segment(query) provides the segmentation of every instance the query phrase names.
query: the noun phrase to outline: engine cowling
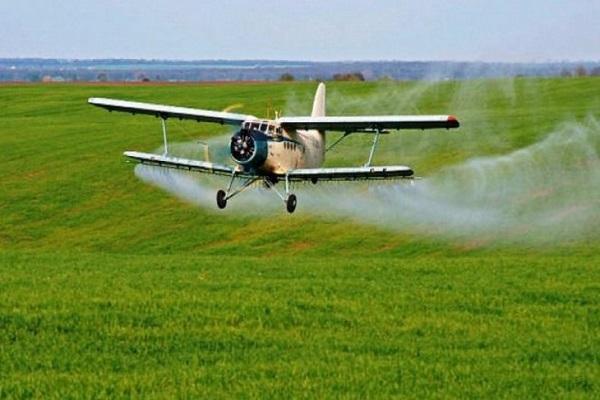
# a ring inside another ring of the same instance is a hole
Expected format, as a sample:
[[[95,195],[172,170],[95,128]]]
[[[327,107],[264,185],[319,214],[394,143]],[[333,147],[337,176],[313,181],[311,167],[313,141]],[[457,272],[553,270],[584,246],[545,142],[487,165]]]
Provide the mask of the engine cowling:
[[[233,159],[239,164],[251,169],[255,169],[263,165],[268,155],[268,144],[267,137],[261,132],[254,130],[241,130],[232,136],[230,146],[230,151]]]

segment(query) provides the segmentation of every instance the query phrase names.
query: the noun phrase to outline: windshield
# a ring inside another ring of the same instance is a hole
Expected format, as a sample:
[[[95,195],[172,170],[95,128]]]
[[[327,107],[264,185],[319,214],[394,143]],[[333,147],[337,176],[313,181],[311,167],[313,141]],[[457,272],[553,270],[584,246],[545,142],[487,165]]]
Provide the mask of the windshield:
[[[280,132],[273,124],[268,121],[255,121],[251,122],[243,122],[240,132],[258,131],[270,136],[272,136]]]

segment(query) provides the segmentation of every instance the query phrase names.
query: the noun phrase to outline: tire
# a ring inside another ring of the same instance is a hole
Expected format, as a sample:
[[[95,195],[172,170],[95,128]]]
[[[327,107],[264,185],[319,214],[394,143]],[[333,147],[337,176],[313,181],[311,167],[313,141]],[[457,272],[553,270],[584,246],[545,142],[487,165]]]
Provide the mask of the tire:
[[[288,213],[292,213],[295,211],[297,203],[297,199],[295,195],[294,194],[290,194],[287,198],[286,203],[286,208],[288,212]]]
[[[219,208],[219,209],[223,209],[226,207],[227,203],[226,195],[225,191],[221,190],[219,190],[216,195],[216,199],[217,205]]]

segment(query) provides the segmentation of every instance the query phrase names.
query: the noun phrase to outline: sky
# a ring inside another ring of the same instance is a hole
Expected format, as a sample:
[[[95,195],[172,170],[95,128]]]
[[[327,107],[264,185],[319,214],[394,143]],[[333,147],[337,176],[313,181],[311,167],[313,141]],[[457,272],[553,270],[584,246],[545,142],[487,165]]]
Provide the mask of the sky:
[[[129,58],[194,60],[205,59],[265,59],[327,61],[340,60],[443,60],[525,62],[600,60],[600,0],[476,0],[437,1],[429,0],[408,1],[394,0],[368,1],[344,0],[295,1],[277,0],[246,1],[236,0],[95,0],[0,0],[0,57],[89,58]]]

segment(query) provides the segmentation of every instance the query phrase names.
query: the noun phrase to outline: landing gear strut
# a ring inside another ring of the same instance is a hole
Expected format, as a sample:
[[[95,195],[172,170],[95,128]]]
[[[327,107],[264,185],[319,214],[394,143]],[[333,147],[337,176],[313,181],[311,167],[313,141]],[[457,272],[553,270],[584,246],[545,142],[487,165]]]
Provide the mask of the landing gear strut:
[[[288,213],[292,213],[295,211],[297,203],[297,199],[295,194],[291,193],[290,192],[290,184],[289,177],[286,173],[285,180],[285,189],[287,197],[285,200],[286,208],[288,212]]]
[[[236,170],[232,174],[230,182],[226,191],[222,190],[218,190],[216,195],[216,199],[217,205],[219,209],[224,209],[226,206],[229,199],[240,193],[249,187],[253,183],[259,178],[255,177],[248,178],[240,184],[238,188],[234,190],[232,190],[234,182],[236,178]]]
[[[277,190],[274,183],[271,179],[267,178],[264,179],[264,183],[267,188],[272,190],[284,203],[286,207],[286,209],[289,213],[293,213],[295,211],[297,204],[297,196],[290,192],[290,183],[289,178],[286,174],[285,181],[285,196]]]
[[[236,178],[236,170],[231,174],[231,179],[227,190],[218,190],[216,196],[216,202],[219,209],[223,209],[226,208],[228,200],[248,188],[253,183],[260,179],[263,179],[264,184],[268,189],[272,189],[281,199],[284,203],[288,212],[292,214],[295,210],[297,205],[297,199],[296,195],[290,192],[290,181],[287,175],[285,178],[285,196],[275,188],[275,181],[268,177],[258,178],[260,177],[251,177],[242,182],[237,189],[233,190],[233,185]]]

